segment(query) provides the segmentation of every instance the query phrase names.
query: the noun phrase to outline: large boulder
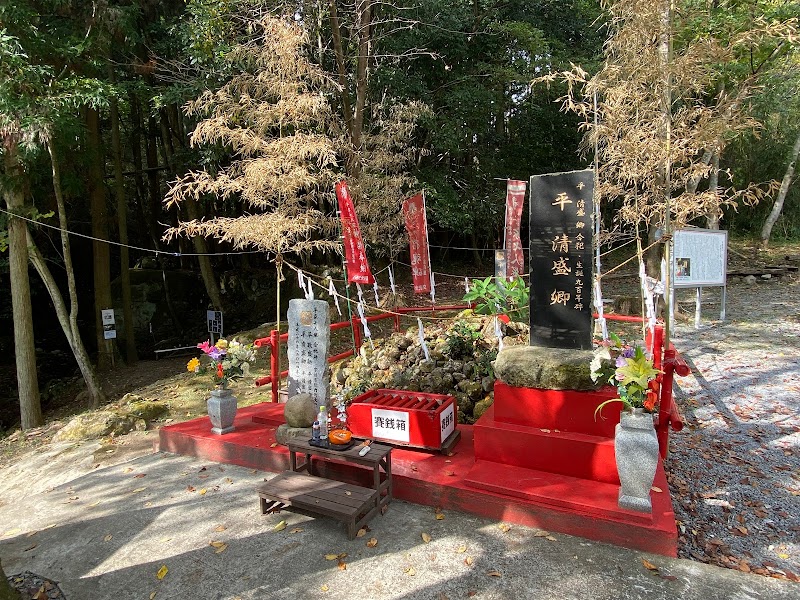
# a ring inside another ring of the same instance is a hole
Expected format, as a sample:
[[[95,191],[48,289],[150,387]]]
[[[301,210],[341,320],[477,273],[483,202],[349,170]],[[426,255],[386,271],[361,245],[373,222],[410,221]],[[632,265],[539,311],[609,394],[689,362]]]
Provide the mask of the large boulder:
[[[590,374],[590,364],[593,358],[593,352],[588,350],[563,349],[528,346],[515,346],[506,348],[499,353],[494,363],[494,369],[497,379],[511,386],[561,390],[595,390],[601,386],[592,381]]]
[[[290,428],[308,428],[312,426],[318,414],[316,404],[314,399],[309,393],[302,393],[289,398],[284,407],[284,415],[286,423]]]

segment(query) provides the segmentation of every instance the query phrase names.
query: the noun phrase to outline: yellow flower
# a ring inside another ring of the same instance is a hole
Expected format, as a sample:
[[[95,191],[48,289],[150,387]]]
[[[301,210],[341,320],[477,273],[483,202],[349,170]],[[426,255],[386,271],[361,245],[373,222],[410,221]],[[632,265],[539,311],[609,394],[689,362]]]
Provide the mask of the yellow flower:
[[[188,372],[197,372],[199,368],[200,364],[200,363],[199,359],[195,357],[196,358],[193,358],[189,361],[188,362],[186,366]]]
[[[220,339],[216,342],[215,346],[219,349],[226,349],[228,346],[228,341],[224,339]]]

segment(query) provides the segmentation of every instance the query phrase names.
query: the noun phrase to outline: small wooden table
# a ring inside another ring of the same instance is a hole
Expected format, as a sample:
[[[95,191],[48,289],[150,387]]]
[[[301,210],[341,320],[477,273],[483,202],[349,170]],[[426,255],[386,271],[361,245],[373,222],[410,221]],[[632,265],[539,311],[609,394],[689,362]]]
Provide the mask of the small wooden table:
[[[258,487],[262,515],[279,508],[311,516],[330,516],[347,524],[348,539],[354,539],[359,529],[375,516],[392,499],[391,446],[371,443],[371,450],[364,456],[358,456],[362,446],[357,444],[347,451],[341,451],[313,446],[306,440],[290,440],[288,444],[290,463],[290,469]],[[368,488],[349,484],[311,475],[313,456],[373,468],[373,488]],[[298,466],[297,453],[305,454],[305,461]]]

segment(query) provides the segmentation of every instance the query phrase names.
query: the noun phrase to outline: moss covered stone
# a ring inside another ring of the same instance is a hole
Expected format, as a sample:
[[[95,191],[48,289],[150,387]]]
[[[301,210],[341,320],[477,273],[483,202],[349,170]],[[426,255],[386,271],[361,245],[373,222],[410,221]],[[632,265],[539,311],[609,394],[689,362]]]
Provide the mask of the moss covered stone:
[[[599,386],[590,378],[590,366],[593,356],[591,351],[524,346],[516,346],[507,348],[500,352],[494,364],[494,369],[497,379],[511,386],[561,390],[596,390]]]

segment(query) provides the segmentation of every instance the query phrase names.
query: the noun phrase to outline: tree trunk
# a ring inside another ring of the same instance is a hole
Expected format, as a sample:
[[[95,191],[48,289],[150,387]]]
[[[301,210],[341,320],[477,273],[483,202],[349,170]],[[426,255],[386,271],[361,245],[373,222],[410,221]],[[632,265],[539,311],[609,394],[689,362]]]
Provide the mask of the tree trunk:
[[[101,310],[113,308],[110,280],[110,249],[108,243],[102,240],[109,240],[108,215],[104,179],[104,167],[99,118],[97,111],[90,107],[86,109],[87,132],[88,174],[92,231],[92,235],[95,239],[92,244],[93,252],[93,269],[95,324],[98,358],[98,368],[102,370],[110,369],[113,362],[114,345],[112,341],[104,339]]]
[[[31,261],[39,274],[52,300],[60,324],[72,351],[87,387],[89,396],[90,408],[96,408],[105,403],[107,399],[103,391],[92,364],[79,335],[73,327],[77,328],[74,309],[69,314],[56,282],[48,268],[44,258],[30,235],[28,241]]]
[[[147,227],[148,233],[152,241],[154,249],[160,249],[161,245],[160,239],[155,226],[156,217],[151,211],[148,196],[148,191],[144,182],[143,172],[144,165],[142,156],[141,133],[144,129],[140,103],[134,93],[130,95],[131,114],[133,125],[130,138],[133,158],[134,174],[138,199],[137,210]]]
[[[215,275],[208,248],[205,238],[198,235],[191,238],[200,268],[202,278],[208,295],[215,310],[222,310],[222,303],[220,287]],[[162,111],[160,122],[161,129],[162,149],[166,163],[171,172],[175,172],[175,165],[173,159],[172,134],[169,123],[166,119],[166,113]],[[201,216],[197,201],[193,198],[186,198],[182,203],[190,220],[199,220]]]
[[[333,42],[339,83],[341,88],[340,95],[346,125],[352,141],[353,131],[353,121],[350,95],[347,83],[344,52],[341,37],[341,31],[337,11],[336,0],[330,0],[330,16]]]
[[[360,0],[358,7],[359,18],[358,33],[358,51],[356,81],[356,102],[351,139],[354,154],[351,169],[351,174],[358,179],[361,169],[361,162],[360,157],[362,142],[362,134],[366,102],[368,63],[370,55],[371,0]]]
[[[712,168],[709,179],[709,190],[714,192],[716,200],[716,204],[712,209],[707,216],[707,228],[713,230],[719,230],[720,225],[721,213],[719,198],[719,151],[716,149],[711,160]]]
[[[786,196],[788,192],[794,174],[796,162],[800,151],[800,131],[799,131],[792,150],[788,158],[788,165],[781,184],[777,198],[771,212],[765,222],[761,232],[761,245],[765,250],[768,246],[772,229],[780,216]]]
[[[20,219],[10,218],[8,222],[8,238],[9,268],[14,328],[14,352],[16,365],[21,424],[23,430],[41,426],[43,421],[37,375],[35,348],[29,280],[27,239],[28,231],[26,222]],[[23,170],[18,158],[18,140],[7,137],[4,141],[5,149],[5,174],[7,181],[3,191],[9,212],[19,212],[24,206],[24,195],[21,189]]]
[[[2,567],[2,562],[0,559],[0,600],[20,600],[21,596],[8,582],[7,577]]]
[[[125,359],[130,366],[138,361],[133,322],[132,299],[130,276],[130,262],[128,246],[127,215],[127,206],[123,176],[118,103],[115,97],[111,97],[111,105],[112,147],[114,162],[115,188],[120,247],[120,273],[123,313],[123,321],[125,341]]]
[[[86,384],[91,409],[106,403],[107,399],[100,385],[80,335],[77,318],[79,309],[76,283],[69,239],[65,205],[61,186],[60,163],[52,143],[47,146],[51,159],[54,193],[56,199],[61,233],[62,251],[67,279],[70,307],[68,315],[62,295],[45,261],[33,239],[29,237],[30,258],[50,295],[60,323]]]

